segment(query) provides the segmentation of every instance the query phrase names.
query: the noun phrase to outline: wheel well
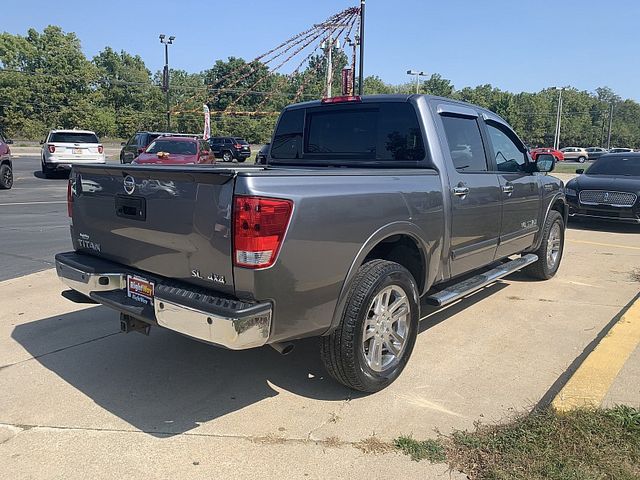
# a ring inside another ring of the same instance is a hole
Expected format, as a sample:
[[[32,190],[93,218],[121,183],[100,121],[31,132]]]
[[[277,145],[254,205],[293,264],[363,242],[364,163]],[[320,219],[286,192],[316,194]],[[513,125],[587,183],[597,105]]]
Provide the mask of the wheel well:
[[[553,203],[553,204],[551,208],[553,210],[558,211],[561,215],[566,224],[567,218],[567,208],[565,204],[562,200],[558,199]]]
[[[373,248],[364,259],[363,264],[374,259],[379,259],[392,261],[403,266],[411,273],[415,280],[418,287],[418,291],[421,292],[424,286],[425,272],[425,261],[421,252],[415,240],[411,236],[398,234],[384,239]]]

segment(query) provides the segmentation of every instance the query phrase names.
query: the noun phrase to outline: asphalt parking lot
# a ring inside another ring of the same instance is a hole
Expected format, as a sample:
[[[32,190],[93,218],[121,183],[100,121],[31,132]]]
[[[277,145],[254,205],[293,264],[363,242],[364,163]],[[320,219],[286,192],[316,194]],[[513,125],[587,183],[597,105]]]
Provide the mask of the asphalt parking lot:
[[[497,422],[517,411],[527,410],[557,391],[577,360],[617,315],[636,298],[640,287],[640,229],[634,226],[570,223],[560,274],[548,282],[534,282],[517,273],[447,308],[424,307],[422,325],[413,356],[402,376],[388,389],[373,395],[354,394],[325,376],[315,340],[302,341],[290,356],[282,357],[269,347],[239,352],[214,348],[157,328],[148,336],[119,333],[119,315],[103,306],[72,303],[60,294],[65,290],[51,269],[53,253],[69,248],[65,179],[40,179],[38,157],[15,158],[15,189],[0,193],[1,240],[0,308],[0,470],[6,478],[104,478],[125,477],[168,478],[234,478],[248,476],[264,478],[351,478],[364,472],[375,472],[374,478],[450,478],[445,466],[413,462],[398,453],[363,453],[358,444],[373,436],[389,441],[404,433],[423,439],[455,429],[471,429],[476,421]],[[640,406],[640,350],[636,348],[607,393],[604,403]]]

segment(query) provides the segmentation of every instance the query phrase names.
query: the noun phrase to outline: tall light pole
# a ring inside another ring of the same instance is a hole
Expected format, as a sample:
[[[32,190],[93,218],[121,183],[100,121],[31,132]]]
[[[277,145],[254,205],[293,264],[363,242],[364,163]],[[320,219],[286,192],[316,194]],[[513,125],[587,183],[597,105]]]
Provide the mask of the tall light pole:
[[[415,80],[416,94],[420,93],[419,92],[419,78],[422,76],[427,76],[426,72],[421,71],[411,70],[407,70],[406,74],[415,76]]]
[[[556,125],[554,137],[554,149],[558,150],[560,141],[561,122],[562,112],[562,96],[564,87],[552,87],[553,90],[559,90],[559,95],[558,100],[556,120]]]
[[[614,110],[614,105],[615,104],[611,103],[609,118],[608,136],[607,139],[607,149],[608,151],[611,147],[611,140],[612,122]]]
[[[168,46],[172,44],[175,39],[175,36],[169,36],[168,38],[163,34],[159,34],[160,44],[164,44],[165,50],[165,63],[163,71],[162,86],[163,91],[166,93],[166,102],[167,128],[167,132],[169,132],[171,128],[170,98],[169,81],[169,69],[168,50]]]
[[[363,96],[364,88],[364,52],[365,30],[365,0],[361,0],[360,5],[360,30],[359,34],[360,42],[360,50],[358,82],[358,94]]]

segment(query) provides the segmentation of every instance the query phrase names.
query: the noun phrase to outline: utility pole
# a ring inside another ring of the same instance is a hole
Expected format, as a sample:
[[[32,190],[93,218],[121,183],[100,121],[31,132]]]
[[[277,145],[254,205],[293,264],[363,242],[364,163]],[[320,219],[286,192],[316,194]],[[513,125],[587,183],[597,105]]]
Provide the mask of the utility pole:
[[[561,125],[562,107],[562,94],[565,87],[561,87],[559,90],[558,104],[557,106],[556,127],[554,137],[554,149],[559,150],[560,138]],[[557,89],[557,87],[553,87],[553,89]]]
[[[326,89],[327,91],[325,96],[329,98],[332,97],[332,90],[333,68],[332,60],[333,46],[333,30],[331,30],[329,34],[328,40],[327,51],[327,71]]]
[[[363,95],[364,89],[364,49],[365,35],[364,37],[365,29],[365,0],[361,0],[360,5],[360,35],[359,33],[360,41],[360,51],[359,74],[359,82],[358,89],[359,95]]]
[[[160,44],[164,44],[165,50],[165,63],[163,71],[162,86],[163,91],[166,93],[166,104],[167,126],[167,132],[169,132],[171,128],[170,96],[169,81],[169,69],[168,50],[168,46],[172,44],[175,39],[175,36],[169,36],[168,40],[164,34],[159,34]]]
[[[419,77],[423,76],[427,76],[426,72],[414,70],[407,70],[406,74],[410,75],[414,75],[415,77],[415,89],[416,89],[415,93],[418,94],[419,92]]]
[[[608,151],[611,147],[611,142],[612,122],[614,110],[614,105],[612,102],[610,107],[609,122],[608,132],[607,143],[607,149]]]

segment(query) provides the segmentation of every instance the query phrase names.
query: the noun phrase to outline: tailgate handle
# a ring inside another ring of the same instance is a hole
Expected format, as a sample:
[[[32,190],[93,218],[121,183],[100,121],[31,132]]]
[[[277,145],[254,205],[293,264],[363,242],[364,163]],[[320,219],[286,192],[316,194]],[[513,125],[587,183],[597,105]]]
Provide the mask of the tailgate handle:
[[[115,198],[115,204],[116,216],[141,221],[146,221],[146,199],[141,197],[126,197],[118,195]]]

